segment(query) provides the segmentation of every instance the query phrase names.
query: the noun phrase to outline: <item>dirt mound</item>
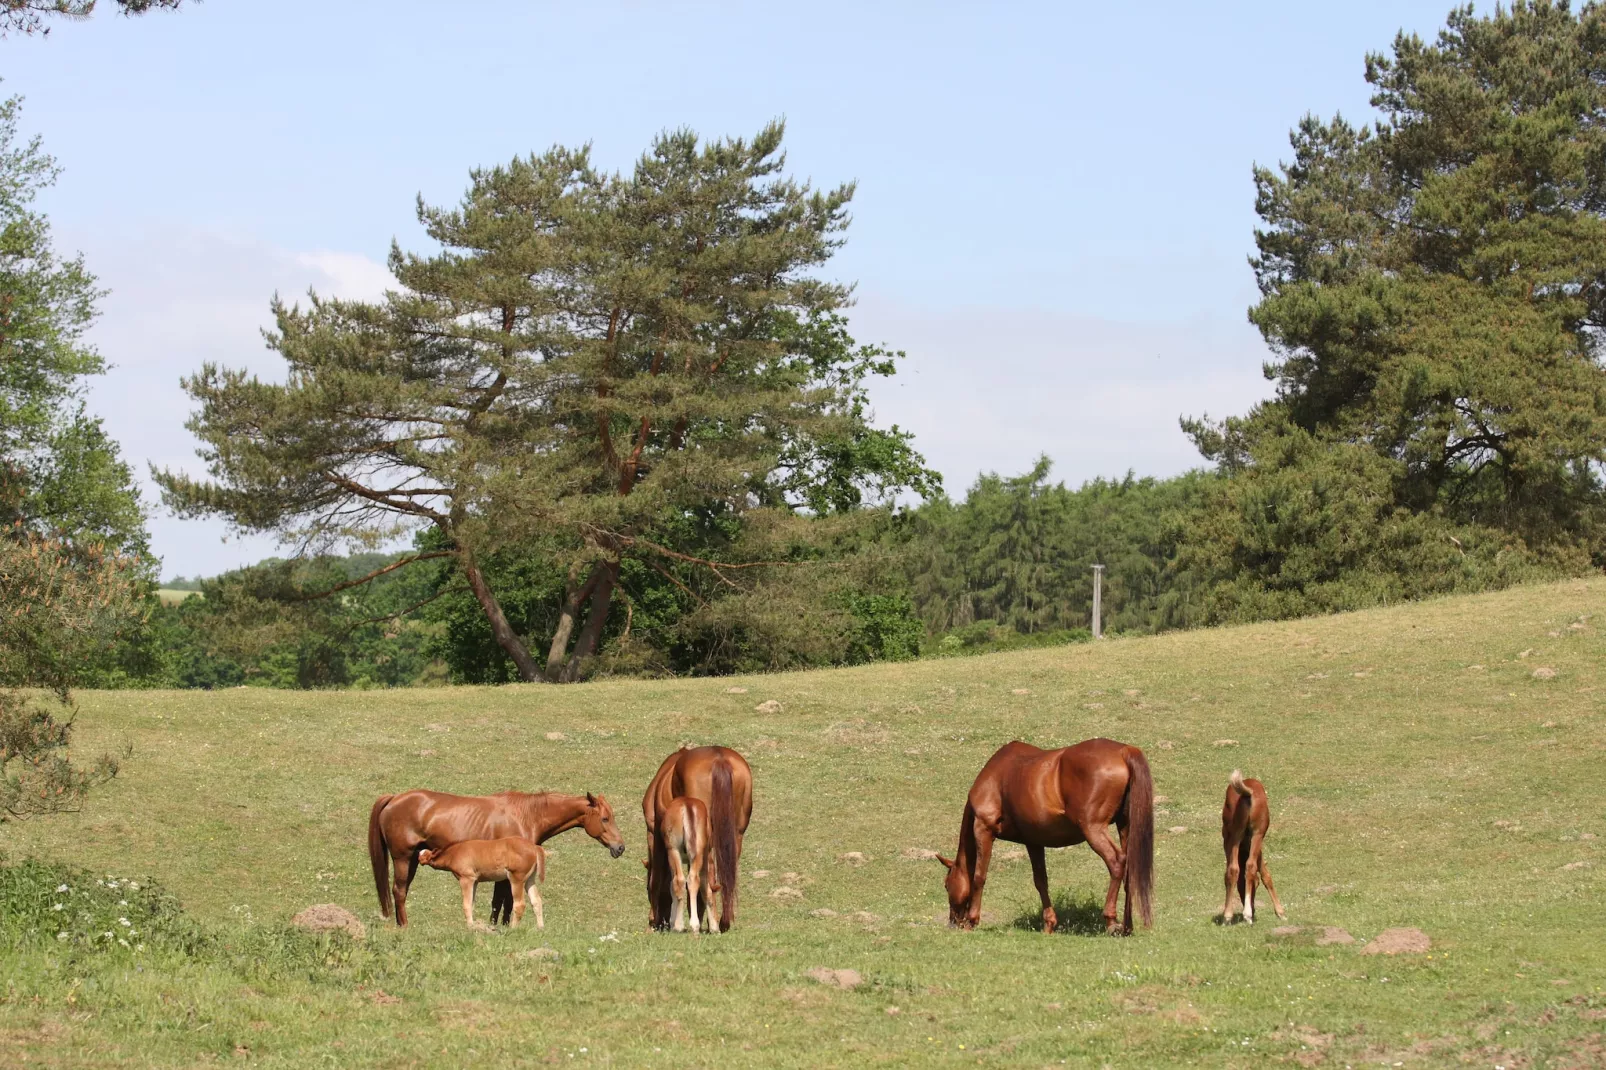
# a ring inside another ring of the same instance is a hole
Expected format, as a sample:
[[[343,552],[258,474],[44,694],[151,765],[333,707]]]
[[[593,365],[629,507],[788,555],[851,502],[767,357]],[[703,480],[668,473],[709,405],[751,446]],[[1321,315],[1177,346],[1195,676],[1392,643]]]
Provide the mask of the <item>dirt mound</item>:
[[[855,867],[864,865],[868,860],[866,856],[861,852],[855,851],[850,851],[839,856],[839,860],[844,863]]]
[[[1323,928],[1322,935],[1317,938],[1315,946],[1346,945],[1355,943],[1353,936],[1348,931],[1340,927],[1328,926]]]
[[[783,708],[782,704],[776,700],[772,699],[758,704],[754,708],[755,712],[766,714],[776,714],[782,712]]]
[[[831,986],[846,990],[851,990],[864,982],[858,971],[850,969],[833,969],[821,966],[817,966],[805,971],[804,976],[808,977],[823,985]]]
[[[938,857],[938,853],[933,850],[915,847],[908,847],[903,850],[901,857],[906,860],[926,861],[934,859]]]
[[[341,931],[355,939],[363,939],[366,934],[365,926],[353,913],[336,904],[318,904],[307,908],[293,917],[290,922],[296,928],[315,933]]]
[[[1378,954],[1396,955],[1406,953],[1424,953],[1432,947],[1429,937],[1419,929],[1410,927],[1390,928],[1380,933],[1362,949],[1361,953],[1369,955]]]

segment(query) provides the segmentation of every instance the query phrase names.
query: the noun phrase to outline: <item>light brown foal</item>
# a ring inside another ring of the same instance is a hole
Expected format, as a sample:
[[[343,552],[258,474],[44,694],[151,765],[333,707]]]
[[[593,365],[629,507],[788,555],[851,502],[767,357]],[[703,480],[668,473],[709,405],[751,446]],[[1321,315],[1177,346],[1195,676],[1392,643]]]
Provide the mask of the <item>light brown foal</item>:
[[[694,797],[682,796],[671,800],[659,813],[657,833],[660,847],[667,859],[672,879],[671,927],[675,932],[711,930],[713,925],[713,900],[717,885],[715,878],[711,827],[706,804]]]
[[[515,899],[511,924],[516,927],[524,915],[526,898],[534,909],[537,928],[544,929],[543,903],[536,882],[544,881],[545,852],[542,847],[522,838],[508,837],[494,840],[464,840],[440,850],[424,849],[418,856],[418,863],[451,872],[457,876],[462,890],[464,914],[469,927],[475,927],[473,907],[477,883],[507,880],[514,886],[522,886],[524,893]]]
[[[1263,843],[1271,822],[1264,784],[1256,779],[1245,779],[1237,769],[1231,774],[1222,812],[1222,833],[1226,867],[1224,881],[1226,889],[1222,920],[1229,923],[1233,917],[1233,894],[1236,889],[1245,922],[1253,924],[1257,882],[1265,884],[1278,918],[1286,917],[1262,854]]]

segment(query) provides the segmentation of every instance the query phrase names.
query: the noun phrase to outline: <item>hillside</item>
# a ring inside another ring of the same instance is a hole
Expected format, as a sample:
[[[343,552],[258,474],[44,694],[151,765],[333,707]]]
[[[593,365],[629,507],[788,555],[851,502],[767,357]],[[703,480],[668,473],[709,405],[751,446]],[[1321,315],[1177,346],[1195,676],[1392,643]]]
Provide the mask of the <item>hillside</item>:
[[[12,859],[32,854],[159,880],[199,922],[241,947],[312,902],[344,903],[370,924],[366,943],[303,966],[152,954],[139,970],[24,949],[11,969],[0,1062],[184,1064],[231,1052],[271,1066],[548,1061],[667,1065],[747,1064],[1258,1065],[1281,1058],[1303,1065],[1595,1065],[1606,1056],[1606,884],[1606,580],[1598,578],[1331,617],[995,655],[765,677],[371,692],[109,692],[80,694],[79,748],[133,747],[123,774],[76,815],[4,828],[0,842]],[[1156,927],[1124,941],[1090,934],[1105,871],[1085,846],[1049,853],[1049,872],[1071,931],[1043,937],[1026,860],[996,860],[981,931],[949,931],[938,863],[908,856],[953,846],[966,789],[989,753],[1012,737],[1052,747],[1098,734],[1147,750],[1160,794]],[[630,850],[616,862],[577,832],[553,842],[544,932],[466,933],[450,877],[427,870],[413,887],[414,927],[401,934],[379,922],[363,844],[368,806],[376,795],[418,785],[465,792],[549,788],[606,793],[619,813]],[[679,743],[725,742],[751,758],[756,790],[736,932],[701,938],[646,934],[639,797],[661,757]],[[1275,935],[1276,920],[1221,928],[1220,803],[1234,766],[1268,783],[1274,820],[1266,851],[1297,935]],[[1359,947],[1391,926],[1419,926],[1434,942],[1428,955],[1369,957]],[[811,966],[859,970],[865,983],[847,992],[807,979]],[[1358,944],[1316,947],[1311,926],[1343,926]],[[544,945],[557,960],[519,956]]]

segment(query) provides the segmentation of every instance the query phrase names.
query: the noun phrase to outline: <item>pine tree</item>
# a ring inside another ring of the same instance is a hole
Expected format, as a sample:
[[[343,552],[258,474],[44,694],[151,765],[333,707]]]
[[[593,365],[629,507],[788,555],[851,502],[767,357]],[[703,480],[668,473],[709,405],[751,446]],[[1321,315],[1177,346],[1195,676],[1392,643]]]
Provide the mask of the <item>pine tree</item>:
[[[699,563],[728,583],[764,558],[792,559],[810,514],[934,483],[903,432],[869,428],[862,387],[865,376],[892,372],[894,355],[850,342],[839,317],[850,291],[813,275],[841,243],[852,186],[821,193],[784,176],[781,123],[753,138],[702,143],[688,130],[661,135],[628,175],[601,173],[584,150],[555,149],[472,174],[469,191],[454,209],[418,205],[419,220],[442,252],[425,256],[391,250],[390,266],[401,287],[376,304],[311,298],[308,309],[276,303],[277,329],[269,340],[290,367],[282,386],[209,364],[185,384],[201,407],[189,425],[202,440],[212,479],[158,473],[166,501],[184,513],[216,515],[311,546],[371,542],[410,528],[433,532],[411,561],[448,558],[480,604],[497,642],[525,679],[571,680],[598,650],[626,558],[660,570],[673,563]],[[482,561],[514,545],[552,552],[567,578],[543,665],[507,618]],[[691,515],[735,521],[743,542],[717,561],[666,543]]]

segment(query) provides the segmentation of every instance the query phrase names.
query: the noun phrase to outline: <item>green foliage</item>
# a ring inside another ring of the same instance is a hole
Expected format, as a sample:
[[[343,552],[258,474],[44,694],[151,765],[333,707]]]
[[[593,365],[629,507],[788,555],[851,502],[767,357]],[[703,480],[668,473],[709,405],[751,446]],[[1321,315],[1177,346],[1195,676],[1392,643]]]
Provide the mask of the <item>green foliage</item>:
[[[1443,518],[1439,533],[1372,532],[1418,545],[1457,539],[1527,547],[1539,556],[1576,559],[1579,550],[1605,563],[1606,374],[1599,335],[1606,311],[1606,132],[1597,120],[1606,104],[1606,9],[1539,2],[1514,4],[1481,18],[1457,8],[1434,45],[1401,34],[1389,55],[1369,55],[1365,74],[1383,117],[1372,129],[1308,118],[1292,134],[1294,159],[1278,171],[1256,170],[1259,254],[1253,263],[1263,297],[1250,316],[1277,355],[1266,372],[1278,385],[1277,396],[1240,419],[1183,421],[1206,455],[1229,471],[1269,465],[1314,465],[1291,482],[1331,481],[1335,468],[1348,468],[1356,494],[1383,496],[1376,514]],[[1455,570],[1455,561],[1420,564],[1436,577]],[[1454,582],[1439,578],[1430,587],[1453,590]]]
[[[610,612],[630,560],[660,573],[694,564],[751,593],[767,548],[793,553],[810,538],[810,517],[936,485],[903,432],[870,429],[863,382],[892,372],[895,354],[852,342],[838,315],[850,291],[813,276],[841,243],[852,186],[819,193],[783,174],[782,125],[775,122],[752,138],[703,142],[686,130],[660,135],[628,175],[599,172],[585,150],[558,149],[472,173],[469,191],[454,209],[418,205],[419,220],[441,253],[424,257],[393,249],[389,267],[403,286],[376,304],[312,298],[309,308],[275,306],[278,326],[270,341],[290,367],[282,385],[208,365],[185,383],[201,407],[189,425],[203,441],[210,480],[158,472],[166,501],[182,513],[222,515],[243,528],[367,547],[412,528],[433,547],[417,559],[449,561],[485,617],[485,625],[521,679],[575,680],[617,626]],[[674,538],[731,523],[721,557],[705,557]],[[497,658],[459,658],[466,678],[501,678]],[[451,622],[454,649],[478,640],[460,611]],[[512,615],[491,572],[514,584]],[[544,668],[529,651],[535,639],[549,639]],[[554,608],[536,611],[538,589]]]
[[[940,498],[915,511],[909,519],[911,547],[909,573],[915,603],[931,634],[953,633],[978,624],[1027,635],[1089,628],[1093,563],[1106,564],[1103,606],[1108,631],[1148,631],[1161,624],[1172,559],[1183,533],[1183,518],[1219,478],[1196,472],[1169,480],[1127,478],[1117,481],[1095,480],[1074,491],[1047,481],[1051,462],[1045,457],[1021,477],[981,476],[961,504]]]
[[[0,0],[0,39],[14,33],[47,36],[52,29],[46,20],[52,17],[74,21],[88,18],[98,6],[98,0]],[[114,0],[115,7],[125,16],[135,16],[159,9],[177,9],[184,0]]]
[[[854,622],[845,660],[849,664],[860,664],[876,661],[899,661],[912,659],[920,656],[925,629],[909,594],[856,594],[849,597],[848,608]]]
[[[14,953],[28,945],[43,946],[63,954],[109,955],[126,959],[144,953],[148,946],[196,951],[202,942],[198,929],[185,916],[177,900],[152,881],[93,874],[69,865],[29,859],[14,863],[0,862],[0,946]]]

